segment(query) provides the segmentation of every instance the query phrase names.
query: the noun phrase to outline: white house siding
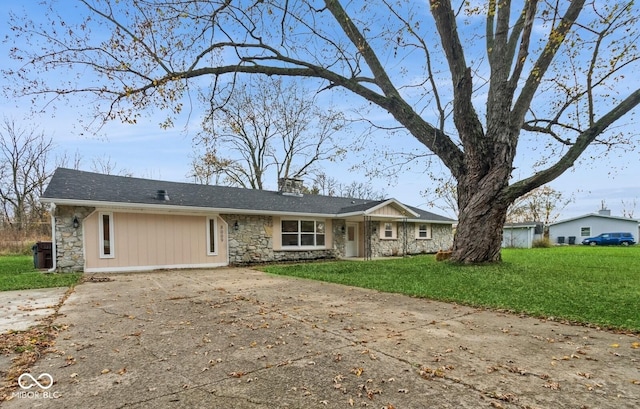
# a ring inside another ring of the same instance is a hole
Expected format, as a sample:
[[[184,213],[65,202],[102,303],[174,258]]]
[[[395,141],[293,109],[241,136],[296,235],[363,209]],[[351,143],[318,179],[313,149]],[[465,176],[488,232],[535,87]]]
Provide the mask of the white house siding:
[[[549,238],[552,243],[558,243],[558,237],[564,237],[564,242],[568,243],[569,237],[576,237],[576,244],[579,244],[584,238],[596,236],[602,233],[611,232],[631,232],[637,240],[638,226],[638,220],[592,214],[577,218],[555,223],[549,226]],[[590,228],[589,234],[581,234],[583,228]]]

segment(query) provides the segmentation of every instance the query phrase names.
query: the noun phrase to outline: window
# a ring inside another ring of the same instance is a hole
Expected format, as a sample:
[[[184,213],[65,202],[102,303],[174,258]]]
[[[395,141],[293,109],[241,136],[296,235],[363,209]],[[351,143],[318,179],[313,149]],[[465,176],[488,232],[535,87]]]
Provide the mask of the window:
[[[396,227],[396,223],[388,222],[383,222],[382,221],[380,231],[381,229],[380,238],[383,239],[396,239],[397,237]]]
[[[591,231],[590,227],[581,227],[581,236],[583,237],[587,237],[591,236]]]
[[[208,217],[207,220],[207,255],[217,255],[217,242],[216,238],[217,226],[217,217]]]
[[[281,238],[283,247],[325,247],[325,221],[307,220],[281,220]]]
[[[113,213],[99,212],[99,234],[100,254],[100,258],[114,258],[113,219]]]
[[[429,224],[417,224],[416,235],[416,239],[430,239],[432,238],[431,225]]]

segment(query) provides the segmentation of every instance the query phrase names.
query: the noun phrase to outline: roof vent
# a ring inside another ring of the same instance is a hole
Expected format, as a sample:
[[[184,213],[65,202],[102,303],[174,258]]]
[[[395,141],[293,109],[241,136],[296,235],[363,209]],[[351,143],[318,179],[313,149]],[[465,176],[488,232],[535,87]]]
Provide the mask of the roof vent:
[[[304,189],[303,180],[299,179],[289,178],[280,178],[278,181],[278,188],[280,193],[284,195],[302,197]]]
[[[156,194],[156,198],[157,200],[166,201],[170,201],[169,196],[167,191],[162,189],[163,190],[157,190]]]
[[[599,215],[604,216],[611,216],[611,211],[608,209],[603,208],[598,211],[598,213]]]

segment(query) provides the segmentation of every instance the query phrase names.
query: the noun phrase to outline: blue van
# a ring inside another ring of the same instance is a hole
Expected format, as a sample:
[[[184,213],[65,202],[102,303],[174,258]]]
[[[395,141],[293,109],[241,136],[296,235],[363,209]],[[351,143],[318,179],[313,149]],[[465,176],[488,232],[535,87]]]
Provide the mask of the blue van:
[[[603,233],[597,236],[584,239],[582,242],[583,245],[589,245],[593,246],[598,245],[622,245],[626,246],[635,244],[634,236],[630,233],[619,233]]]

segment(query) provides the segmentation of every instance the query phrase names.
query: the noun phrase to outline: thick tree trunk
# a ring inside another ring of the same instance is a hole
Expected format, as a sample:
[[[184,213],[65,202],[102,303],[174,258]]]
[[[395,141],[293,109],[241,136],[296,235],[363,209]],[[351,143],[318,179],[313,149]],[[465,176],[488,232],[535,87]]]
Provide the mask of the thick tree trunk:
[[[506,218],[507,206],[494,204],[484,201],[475,201],[466,208],[460,215],[453,246],[452,261],[468,264],[476,263],[495,262],[501,261],[501,247],[504,223]]]
[[[487,176],[478,181],[472,177],[467,176],[466,180],[459,181],[458,187],[459,217],[452,253],[451,261],[467,264],[497,262],[501,261],[501,248],[504,224],[506,219],[507,210],[510,203],[503,194],[508,182],[509,173],[503,170],[489,172]]]

